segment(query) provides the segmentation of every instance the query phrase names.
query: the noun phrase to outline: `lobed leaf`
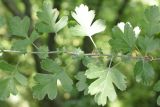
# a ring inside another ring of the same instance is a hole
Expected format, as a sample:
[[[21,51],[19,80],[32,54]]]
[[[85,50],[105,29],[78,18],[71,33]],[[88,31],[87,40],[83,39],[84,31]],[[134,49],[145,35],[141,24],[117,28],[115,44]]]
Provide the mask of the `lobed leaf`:
[[[156,34],[160,33],[160,10],[158,6],[151,6],[151,7],[145,10],[144,19],[142,20],[143,24],[142,25],[144,33],[148,36],[152,36]]]
[[[52,74],[38,74],[35,76],[35,80],[37,83],[33,88],[33,94],[34,98],[38,98],[36,99],[41,100],[47,95],[48,95],[48,98],[52,100],[56,98],[57,94],[57,81],[59,80],[61,84],[65,91],[71,91],[72,89],[73,82],[67,74],[67,73],[63,71],[63,70],[57,63],[50,59],[46,59],[41,62],[41,67],[45,70],[51,73]]]
[[[50,59],[44,59],[46,60],[42,60],[41,65],[41,67],[45,70],[49,72],[54,73],[62,72],[63,70],[56,62]]]
[[[38,19],[39,17],[39,21],[36,25],[36,29],[37,27],[38,32],[46,33],[50,33],[52,32],[56,33],[67,25],[68,21],[68,17],[66,16],[62,17],[57,23],[56,21],[58,17],[59,13],[57,9],[52,9],[52,3],[47,1],[44,1],[42,10],[41,11],[37,13]]]
[[[160,80],[155,84],[153,89],[158,92],[160,91]]]
[[[116,52],[128,53],[132,51],[135,46],[136,39],[135,34],[135,33],[132,26],[128,23],[126,23],[124,27],[124,33],[119,27],[115,26],[112,30],[112,38],[109,42],[113,50]]]
[[[87,78],[91,79],[95,79],[96,77],[96,80],[89,85],[88,89],[88,93],[92,95],[95,95],[95,101],[99,104],[97,105],[101,105],[103,106],[107,103],[107,99],[108,97],[110,101],[114,101],[115,100],[117,95],[116,96],[116,92],[113,85],[114,83],[116,87],[122,91],[124,91],[126,88],[126,83],[125,79],[126,77],[116,69],[114,68],[107,68],[109,69],[101,68],[100,70],[100,66],[94,67],[97,65],[89,65],[89,69],[87,70],[85,74],[87,77]]]
[[[12,17],[9,21],[9,30],[12,36],[13,35],[21,37],[26,37],[28,35],[28,31],[30,26],[30,20],[26,15],[21,21],[20,17],[14,16],[16,17]]]
[[[155,72],[154,74],[154,70],[152,66],[146,61],[138,61],[135,66],[134,71],[136,79],[136,81],[142,83],[146,85],[150,85],[153,80]]]
[[[35,79],[37,83],[38,84],[34,86],[33,89],[33,97],[39,99],[37,100],[41,100],[46,96],[44,95],[48,95],[49,99],[53,100],[54,99],[56,98],[57,94],[57,79],[53,76],[55,75],[49,74],[37,74],[35,77]]]
[[[76,84],[76,86],[78,90],[78,91],[82,91],[87,89],[88,85],[87,82],[86,84],[87,79],[84,73],[83,72],[79,72],[75,77],[78,81]]]
[[[8,98],[10,95],[11,92],[14,96],[15,95],[17,94],[17,91],[14,80],[13,78],[7,78],[5,79],[0,79],[0,85],[1,83],[0,88],[0,100],[4,100]]]
[[[145,36],[145,37],[142,36],[138,38],[138,42],[139,50],[140,48],[142,52],[145,53],[150,53],[154,52],[154,51],[159,49],[160,44],[160,40],[159,39],[155,39],[152,37]]]

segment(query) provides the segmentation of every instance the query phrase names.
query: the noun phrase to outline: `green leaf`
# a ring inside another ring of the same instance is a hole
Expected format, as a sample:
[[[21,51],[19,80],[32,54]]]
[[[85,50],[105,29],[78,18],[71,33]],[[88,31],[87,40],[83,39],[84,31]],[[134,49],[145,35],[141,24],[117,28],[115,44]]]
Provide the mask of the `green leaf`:
[[[95,77],[100,76],[106,71],[104,67],[102,66],[95,66],[95,64],[93,63],[91,63],[86,66],[89,68],[86,72],[85,75],[87,75],[87,78],[90,79],[97,78]]]
[[[53,100],[54,99],[56,98],[57,94],[57,81],[56,77],[53,76],[55,75],[49,74],[37,74],[35,77],[35,79],[37,83],[38,84],[34,86],[33,89],[33,97],[39,100],[41,100],[46,96],[44,95],[48,95],[49,99]]]
[[[18,40],[13,43],[12,48],[14,50],[21,51],[25,52],[28,45],[29,46],[31,43],[32,42],[28,39],[24,39],[22,40]]]
[[[5,71],[8,72],[14,72],[15,70],[15,66],[12,65],[7,63],[6,61],[2,60],[0,62],[0,69],[5,72]]]
[[[152,37],[147,37],[149,36],[142,37],[142,36],[138,38],[138,45],[142,52],[145,53],[149,53],[153,52],[158,49],[159,49],[160,41],[159,39],[155,39]]]
[[[30,38],[31,42],[33,42],[39,38],[40,37],[38,33],[34,30],[31,34]]]
[[[71,27],[70,30],[71,35],[76,36],[86,36],[85,30],[79,25],[74,26],[76,27]]]
[[[37,15],[39,19],[39,21],[36,25],[37,30],[40,32],[49,33],[54,32],[56,33],[67,25],[68,18],[67,16],[63,17],[57,22],[56,21],[58,17],[59,13],[57,9],[52,9],[52,3],[50,2],[44,1],[43,6],[43,7],[42,11],[38,12]]]
[[[38,98],[36,99],[41,100],[46,96],[44,95],[48,95],[48,98],[52,100],[56,98],[57,94],[57,80],[61,80],[60,81],[63,87],[66,91],[71,91],[73,82],[72,81],[65,72],[61,72],[61,73],[56,74],[58,75],[54,74],[56,75],[50,74],[37,74],[35,77],[35,79],[37,83],[33,88],[33,94],[34,98]]]
[[[122,31],[121,30],[119,27],[115,26],[112,30],[112,38],[109,42],[112,48],[115,52],[118,52],[127,53],[132,51],[135,45],[136,39],[134,31],[132,26],[128,23],[126,23],[124,27],[124,32]]]
[[[24,39],[17,40],[13,43],[12,48],[14,50],[25,52],[28,46],[32,44],[34,41],[40,37],[38,33],[35,31],[33,31],[30,37],[27,37]],[[39,48],[41,49],[44,51],[46,50],[43,50],[45,48]],[[44,54],[43,53],[43,55],[44,55]]]
[[[40,22],[36,24],[36,29],[39,31],[37,32],[45,33],[49,33],[54,31],[49,27],[48,26],[48,25],[41,22]]]
[[[15,95],[17,94],[17,90],[13,79],[12,78],[8,78],[6,79],[0,79],[0,85],[1,83],[0,88],[0,100],[4,100],[10,96],[10,92],[11,93]]]
[[[41,67],[45,70],[47,71],[55,74],[57,79],[59,79],[62,85],[65,90],[66,91],[70,91],[72,89],[72,85],[73,85],[72,79],[70,79],[70,77],[66,74],[68,73],[64,72],[63,68],[59,67],[61,66],[59,65],[54,61],[50,59],[46,59],[41,62]]]
[[[158,92],[160,91],[160,80],[155,84],[153,89]]]
[[[70,79],[70,78],[67,74],[67,73],[63,71],[63,70],[57,63],[50,59],[46,59],[41,62],[41,64],[42,68],[47,71],[51,73],[54,73],[52,74],[38,74],[35,76],[35,80],[37,83],[33,88],[33,94],[34,98],[36,98],[40,100],[44,98],[46,94],[47,96],[48,94],[49,99],[53,100],[56,96],[57,94],[57,81],[59,80],[61,82],[62,86],[63,87],[65,91],[71,91],[73,83],[72,79]]]
[[[107,103],[107,99],[108,97],[110,101],[114,101],[116,98],[117,97],[116,92],[114,88],[113,84],[119,89],[122,91],[126,89],[126,83],[125,79],[126,77],[120,72],[116,69],[115,68],[111,68],[105,69],[107,68],[101,68],[100,70],[100,66],[96,66],[96,65],[89,64],[88,67],[90,68],[86,71],[85,76],[86,74],[87,78],[92,79],[97,79],[93,82],[92,82],[88,88],[88,93],[92,95],[95,95],[95,101],[99,104],[97,105],[101,105],[103,106]]]
[[[27,78],[25,76],[18,72],[16,72],[15,77],[15,78],[18,82],[19,83],[23,86],[24,85],[25,87],[28,83]]]
[[[160,79],[154,86],[153,90],[157,92],[160,92]],[[157,99],[157,103],[160,107],[160,94]]]
[[[155,72],[154,74],[154,70],[152,66],[146,61],[138,61],[135,66],[134,71],[135,77],[137,82],[140,82],[144,84],[145,85],[150,85],[153,80]]]
[[[0,62],[0,69],[5,71],[12,72],[12,75],[10,76],[8,77],[10,78],[0,79],[0,100],[4,100],[10,96],[10,94],[16,95],[18,93],[16,88],[16,84],[15,80],[17,80],[17,82],[18,82],[22,85],[27,85],[27,80],[25,76],[24,76],[20,73],[19,73],[15,67],[15,66],[12,65],[7,63],[8,62],[6,62],[2,60]]]
[[[61,71],[62,72],[58,73],[57,77],[60,81],[65,91],[69,91],[68,92],[72,90],[73,81],[72,80],[66,73],[67,72]]]
[[[76,84],[76,86],[78,90],[78,91],[82,91],[87,89],[88,85],[87,82],[86,84],[87,79],[84,73],[83,72],[79,72],[75,77],[78,81]]]
[[[84,64],[87,68],[88,64],[92,63],[95,64],[99,64],[97,62],[98,60],[92,57],[86,56],[85,55],[82,61],[83,61],[83,66]]]
[[[63,70],[56,62],[50,59],[44,59],[46,60],[42,60],[41,65],[41,67],[45,70],[49,72],[54,73],[62,72]]]
[[[80,60],[84,58],[84,52],[79,48],[75,48],[73,51],[73,52],[75,55],[71,57],[76,60]]]
[[[28,35],[28,31],[30,26],[30,20],[27,16],[25,17],[21,20],[20,18],[16,16],[17,17],[12,17],[9,21],[9,28],[11,35],[14,35],[22,37],[26,37]]]
[[[42,52],[37,54],[39,55],[38,56],[42,59],[46,59],[48,56],[48,47],[46,46],[42,46],[38,48],[38,52]]]
[[[68,17],[66,16],[65,16],[61,18],[55,25],[54,31],[57,32],[59,31],[66,26],[68,22],[66,21],[68,21]]]
[[[126,85],[126,81],[125,80],[126,78],[119,70],[112,68],[111,73],[112,81],[116,86],[119,90],[123,91],[126,90],[127,86]]]
[[[151,6],[151,7],[145,10],[144,20],[140,22],[143,22],[142,27],[143,27],[143,31],[147,34],[145,35],[151,36],[155,34],[160,33],[160,9],[156,6]]]
[[[157,103],[160,107],[160,96],[159,95],[157,99]]]

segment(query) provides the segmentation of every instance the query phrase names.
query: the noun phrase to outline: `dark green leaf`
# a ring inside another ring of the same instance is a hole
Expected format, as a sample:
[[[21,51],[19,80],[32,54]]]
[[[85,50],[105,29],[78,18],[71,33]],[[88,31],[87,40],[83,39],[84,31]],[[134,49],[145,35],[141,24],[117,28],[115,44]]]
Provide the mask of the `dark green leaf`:
[[[159,49],[160,44],[160,40],[159,39],[155,39],[152,37],[144,36],[146,37],[139,37],[138,40],[138,45],[140,49],[141,49],[143,53],[149,53],[153,52],[158,49]]]
[[[135,34],[132,27],[129,23],[126,23],[124,28],[124,32],[121,31],[120,28],[117,27],[117,26],[112,29],[112,38],[109,42],[112,48],[115,52],[119,52],[126,53],[131,52],[135,45],[136,39]]]
[[[160,96],[159,95],[157,99],[157,103],[160,107]]]
[[[155,72],[154,74],[154,69],[152,67],[148,62],[144,61],[141,61],[137,62],[134,69],[135,77],[137,82],[140,82],[146,85],[150,85],[153,80],[154,76]]]
[[[160,91],[160,79],[154,86],[154,90],[158,92]]]
[[[151,6],[150,8],[146,9],[144,19],[142,22],[143,22],[142,27],[143,27],[143,31],[147,34],[145,35],[151,36],[155,34],[160,33],[160,9],[156,6]]]
[[[78,81],[76,85],[76,86],[78,90],[78,91],[82,91],[86,89],[87,89],[88,84],[86,82],[86,77],[84,73],[83,72],[79,72],[75,77]]]
[[[65,73],[67,72],[61,71],[57,76],[57,77],[60,81],[65,91],[71,91],[72,89],[73,82],[71,78]]]

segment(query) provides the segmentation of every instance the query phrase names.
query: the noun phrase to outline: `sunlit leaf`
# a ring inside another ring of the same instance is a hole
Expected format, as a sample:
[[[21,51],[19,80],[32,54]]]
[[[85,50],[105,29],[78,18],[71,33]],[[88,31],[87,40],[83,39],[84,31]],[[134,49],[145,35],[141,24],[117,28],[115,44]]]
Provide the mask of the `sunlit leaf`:
[[[122,91],[124,91],[126,88],[126,83],[125,79],[126,77],[120,72],[116,69],[114,68],[105,68],[91,64],[89,64],[88,67],[89,69],[86,71],[85,76],[86,74],[87,78],[92,79],[97,79],[89,85],[88,89],[88,93],[95,96],[95,101],[99,104],[97,105],[101,105],[103,106],[107,103],[107,99],[108,97],[110,101],[114,101],[116,99],[117,95],[115,90],[113,84],[119,89]]]
[[[95,18],[95,14],[94,10],[89,10],[87,6],[83,4],[79,5],[81,6],[75,8],[75,12],[72,12],[72,16],[79,24],[79,26],[75,26],[75,29],[74,27],[70,29],[72,30],[70,31],[77,32],[77,35],[76,33],[73,35],[80,36],[90,36],[90,37],[97,33],[104,31],[106,27],[104,21],[100,20],[101,19],[94,21],[96,22],[93,22],[94,16]],[[81,34],[78,34],[79,33]]]

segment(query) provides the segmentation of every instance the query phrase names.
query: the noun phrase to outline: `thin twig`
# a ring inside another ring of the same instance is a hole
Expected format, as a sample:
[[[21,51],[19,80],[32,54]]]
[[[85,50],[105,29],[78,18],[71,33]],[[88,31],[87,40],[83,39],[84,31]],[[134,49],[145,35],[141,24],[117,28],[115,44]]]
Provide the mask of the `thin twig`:
[[[126,55],[114,55],[114,56],[111,54],[105,54],[91,53],[84,53],[85,56],[100,57],[109,57],[110,58],[114,57],[117,58],[115,57],[126,58],[138,60],[142,60],[153,61],[160,61],[160,57],[152,58],[154,57],[148,56],[138,56],[134,57],[136,56]],[[58,54],[63,53],[71,55],[76,55],[76,56],[80,55],[80,54],[73,51],[50,51],[46,52],[36,51],[29,51],[23,52],[25,51],[11,50],[5,50],[1,49],[0,52],[1,53],[18,53],[22,54],[20,53],[27,54],[38,54],[42,53],[53,54]]]

